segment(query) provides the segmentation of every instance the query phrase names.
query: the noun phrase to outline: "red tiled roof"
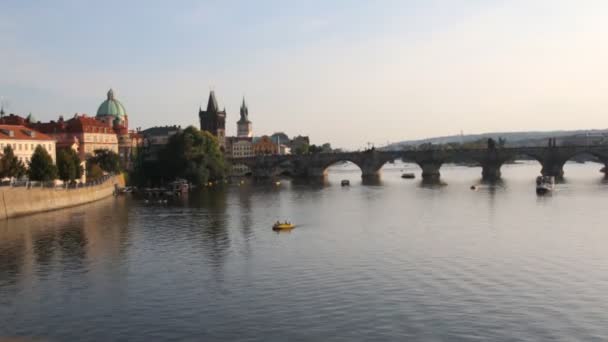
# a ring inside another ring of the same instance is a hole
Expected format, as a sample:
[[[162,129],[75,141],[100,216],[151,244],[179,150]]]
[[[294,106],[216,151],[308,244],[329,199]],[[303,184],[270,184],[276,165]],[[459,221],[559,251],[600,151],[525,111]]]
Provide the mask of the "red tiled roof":
[[[54,140],[53,138],[47,135],[21,125],[0,125],[0,139],[21,140]],[[27,133],[29,132],[34,132],[33,136]],[[13,131],[13,136],[10,136],[10,131]]]

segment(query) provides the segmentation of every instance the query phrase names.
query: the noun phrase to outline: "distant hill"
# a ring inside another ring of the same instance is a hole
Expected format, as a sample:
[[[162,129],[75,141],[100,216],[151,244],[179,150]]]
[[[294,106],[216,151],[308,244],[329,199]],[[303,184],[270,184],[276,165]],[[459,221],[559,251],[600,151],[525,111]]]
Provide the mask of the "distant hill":
[[[557,138],[558,144],[565,144],[608,143],[608,129],[601,130],[582,130],[560,131],[539,131],[517,132],[500,132],[477,134],[455,135],[413,140],[407,140],[391,144],[381,149],[388,150],[397,150],[430,143],[435,145],[453,143],[465,143],[492,138],[496,140],[500,138],[506,139],[506,146],[514,147],[521,146],[546,146],[548,138]]]

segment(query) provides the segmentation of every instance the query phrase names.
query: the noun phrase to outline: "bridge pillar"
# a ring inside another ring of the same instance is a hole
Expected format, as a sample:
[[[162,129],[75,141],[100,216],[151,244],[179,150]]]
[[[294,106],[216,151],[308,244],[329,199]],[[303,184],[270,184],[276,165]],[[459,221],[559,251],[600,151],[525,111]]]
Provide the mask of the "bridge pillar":
[[[443,163],[439,161],[429,161],[425,162],[418,162],[418,164],[422,169],[422,176],[423,180],[432,181],[441,179],[440,178],[440,171],[439,173],[440,168]]]
[[[552,176],[558,179],[563,178],[564,174],[563,167],[566,161],[567,160],[561,160],[550,158],[541,162],[542,168],[540,173],[544,176]]]
[[[371,167],[361,167],[362,175],[362,179],[367,180],[372,180],[370,181],[378,180],[381,178],[381,174],[380,169],[375,166]]]

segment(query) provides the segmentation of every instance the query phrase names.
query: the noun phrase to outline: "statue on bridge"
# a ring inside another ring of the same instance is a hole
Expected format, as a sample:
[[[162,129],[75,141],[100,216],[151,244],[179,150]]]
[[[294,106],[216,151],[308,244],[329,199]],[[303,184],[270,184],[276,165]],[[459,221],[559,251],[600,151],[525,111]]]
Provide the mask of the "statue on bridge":
[[[495,150],[496,148],[496,141],[492,138],[488,138],[487,143],[487,148],[490,150]]]

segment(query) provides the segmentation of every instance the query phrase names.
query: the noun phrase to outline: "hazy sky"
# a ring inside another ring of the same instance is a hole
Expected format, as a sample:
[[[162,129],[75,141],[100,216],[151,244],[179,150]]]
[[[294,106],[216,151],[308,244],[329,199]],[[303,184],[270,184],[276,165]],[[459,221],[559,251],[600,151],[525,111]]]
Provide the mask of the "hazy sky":
[[[255,135],[283,132],[309,135],[314,142],[330,142],[335,146],[358,148],[370,142],[380,145],[401,140],[449,134],[532,129],[608,128],[608,0],[493,1],[489,0],[359,1],[354,0],[268,1],[68,1],[0,0],[0,92],[11,112],[26,114],[30,112],[43,121],[78,112],[94,114],[111,86],[128,111],[131,127],[171,124],[196,124],[199,104],[205,105],[210,87],[215,89],[220,104],[228,110],[228,134],[234,134],[241,96],[246,95]]]

